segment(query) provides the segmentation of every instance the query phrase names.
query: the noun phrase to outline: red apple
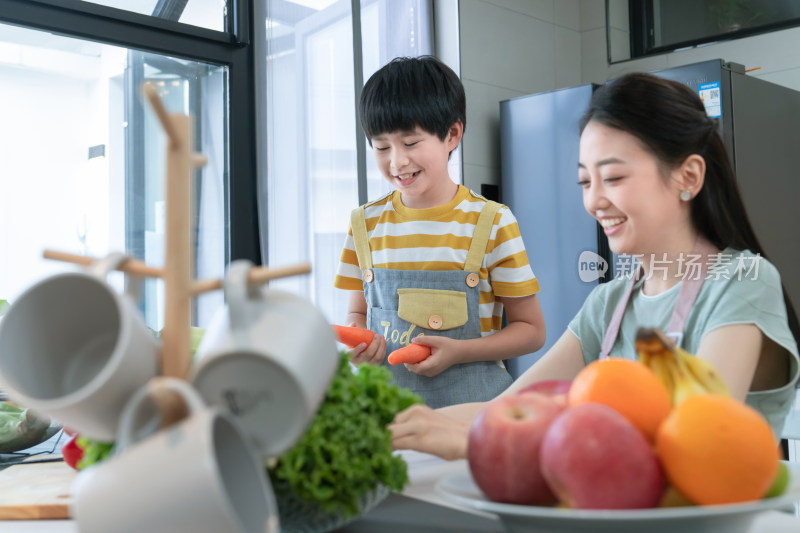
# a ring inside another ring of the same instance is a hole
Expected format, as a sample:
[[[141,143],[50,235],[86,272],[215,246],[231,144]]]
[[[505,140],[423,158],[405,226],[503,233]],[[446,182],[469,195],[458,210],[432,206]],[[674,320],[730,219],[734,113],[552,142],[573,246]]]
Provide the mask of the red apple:
[[[565,405],[567,404],[567,395],[571,385],[571,380],[544,380],[529,385],[521,389],[518,394],[529,392],[536,392],[552,397]]]
[[[540,459],[542,472],[550,487],[562,503],[570,507],[588,509],[632,509],[656,507],[664,490],[665,480],[661,466],[651,446],[643,435],[617,411],[605,405],[594,403],[587,403],[568,408],[551,424],[542,442]]]
[[[470,470],[477,485],[491,501],[528,505],[551,505],[557,501],[541,474],[539,463],[540,444],[548,427],[566,407],[552,398],[538,393],[528,393],[506,396],[493,401],[477,416],[470,427],[467,453]]]

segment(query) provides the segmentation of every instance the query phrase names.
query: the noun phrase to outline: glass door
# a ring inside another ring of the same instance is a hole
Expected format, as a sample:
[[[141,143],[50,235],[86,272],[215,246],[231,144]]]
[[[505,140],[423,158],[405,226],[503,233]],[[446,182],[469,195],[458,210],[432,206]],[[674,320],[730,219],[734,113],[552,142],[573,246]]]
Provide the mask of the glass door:
[[[47,32],[0,24],[0,147],[0,298],[13,303],[16,296],[36,280],[66,268],[64,264],[42,259],[43,249],[54,249],[98,258],[112,251],[125,251],[155,267],[163,265],[165,152],[166,138],[151,108],[142,100],[141,85],[147,81],[156,87],[169,113],[191,114],[194,118],[195,151],[204,153],[209,163],[195,173],[193,206],[196,277],[221,277],[226,257],[226,198],[228,171],[227,67],[54,35]],[[152,279],[145,283],[139,302],[149,327],[158,331],[163,325],[163,283]],[[203,326],[222,297],[216,293],[197,299],[192,325]],[[111,281],[122,288],[123,281],[120,275]]]

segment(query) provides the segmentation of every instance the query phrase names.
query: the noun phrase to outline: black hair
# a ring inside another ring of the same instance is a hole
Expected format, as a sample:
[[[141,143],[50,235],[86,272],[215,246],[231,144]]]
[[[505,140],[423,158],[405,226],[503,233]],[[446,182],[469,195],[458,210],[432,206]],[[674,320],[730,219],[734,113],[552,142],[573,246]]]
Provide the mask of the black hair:
[[[384,133],[412,130],[418,127],[444,140],[453,124],[459,121],[466,127],[466,99],[463,85],[453,70],[433,56],[399,57],[394,59],[373,74],[364,85],[359,101],[359,114],[362,127],[370,144],[372,138]]]
[[[738,250],[747,250],[766,258],[765,253],[754,232],[744,205],[728,153],[718,132],[718,124],[708,117],[704,106],[698,95],[684,84],[645,73],[630,73],[622,76],[597,89],[593,95],[588,109],[580,123],[581,132],[591,120],[637,137],[656,158],[661,168],[671,170],[683,163],[689,155],[698,154],[704,158],[706,165],[705,179],[702,189],[691,202],[691,220],[697,230],[720,250],[729,247]],[[797,316],[784,288],[783,292],[787,309],[789,326],[796,341],[800,340],[800,327]]]
[[[719,249],[730,247],[739,250],[748,249],[755,253],[763,253],[746,213],[727,151],[717,131],[717,123],[707,116],[703,103],[689,88],[681,83],[642,73],[632,73],[614,80],[595,91],[589,108],[581,121],[581,132],[590,120],[629,133],[638,138],[656,158],[662,168],[670,170],[682,164],[689,155],[698,154],[705,158],[706,170],[704,185],[691,204],[691,216],[694,227]]]

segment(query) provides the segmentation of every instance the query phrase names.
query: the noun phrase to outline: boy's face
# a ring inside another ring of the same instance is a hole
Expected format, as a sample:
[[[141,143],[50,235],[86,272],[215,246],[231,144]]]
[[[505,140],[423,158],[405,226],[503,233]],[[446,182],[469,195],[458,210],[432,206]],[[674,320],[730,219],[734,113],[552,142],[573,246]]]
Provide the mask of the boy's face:
[[[409,131],[399,131],[381,134],[371,139],[373,150],[377,165],[383,175],[395,188],[401,192],[403,205],[413,208],[426,208],[445,204],[452,199],[456,189],[455,184],[450,178],[447,170],[449,154],[460,142],[463,131],[463,127],[460,121],[453,125],[443,141],[436,135],[416,127]]]

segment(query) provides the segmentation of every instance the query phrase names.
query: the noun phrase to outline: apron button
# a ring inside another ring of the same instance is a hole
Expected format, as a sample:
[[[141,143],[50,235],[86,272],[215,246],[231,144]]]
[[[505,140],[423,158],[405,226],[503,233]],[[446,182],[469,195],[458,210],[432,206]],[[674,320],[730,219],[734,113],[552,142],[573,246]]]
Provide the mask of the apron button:
[[[439,329],[442,327],[443,323],[442,317],[438,315],[431,315],[428,320],[428,324],[431,329]]]
[[[372,282],[374,277],[374,275],[371,269],[365,269],[363,275],[363,279],[368,283]]]
[[[466,278],[466,282],[467,286],[473,288],[477,286],[479,282],[479,278],[478,274],[474,273],[469,273]]]

